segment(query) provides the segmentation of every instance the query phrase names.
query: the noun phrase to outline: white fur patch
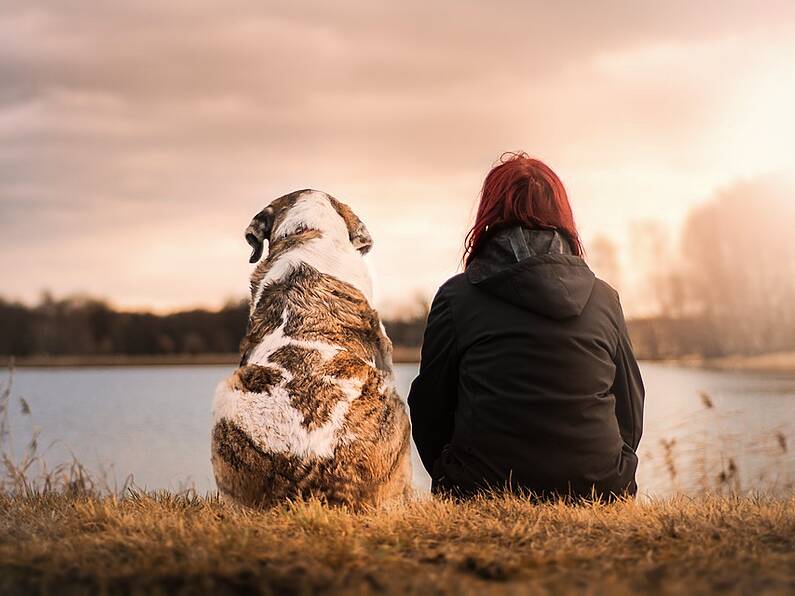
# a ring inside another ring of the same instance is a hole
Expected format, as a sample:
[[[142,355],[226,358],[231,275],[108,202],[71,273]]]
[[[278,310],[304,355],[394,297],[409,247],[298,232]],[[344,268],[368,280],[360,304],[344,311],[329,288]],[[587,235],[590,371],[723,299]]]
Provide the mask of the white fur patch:
[[[249,364],[276,366],[268,361],[270,356],[274,351],[287,345],[297,346],[295,347],[317,350],[324,360],[331,358],[344,348],[324,342],[300,340],[289,337],[284,334],[284,330],[289,316],[289,312],[286,308],[282,315],[282,322],[280,326],[270,334],[266,335],[258,345],[253,350],[248,360]]]
[[[289,210],[286,216],[277,228],[272,231],[272,236],[275,240],[292,234],[302,229],[313,229],[318,230],[341,243],[350,244],[349,234],[346,223],[333,206],[325,193],[310,190],[303,193]]]
[[[215,424],[224,419],[234,423],[259,447],[267,452],[291,454],[303,458],[312,456],[320,458],[332,457],[337,445],[354,440],[354,436],[343,431],[346,416],[352,402],[360,395],[363,384],[361,380],[353,379],[340,380],[326,377],[342,389],[345,398],[334,405],[329,419],[323,426],[310,430],[304,426],[304,415],[292,405],[290,395],[285,386],[292,378],[289,372],[278,366],[284,376],[281,383],[266,394],[241,391],[230,387],[228,378],[217,386],[213,404],[213,419]]]
[[[296,340],[284,335],[284,328],[289,314],[285,309],[282,325],[262,340],[252,353],[248,363],[277,368],[282,374],[282,382],[266,394],[241,391],[229,386],[229,379],[222,382],[217,387],[213,404],[213,416],[214,424],[225,418],[234,423],[250,437],[256,445],[268,452],[289,454],[301,457],[315,456],[321,458],[331,457],[338,445],[354,439],[353,435],[343,432],[343,427],[350,404],[361,394],[363,383],[360,379],[337,379],[326,375],[325,380],[336,384],[343,392],[345,399],[339,401],[333,408],[328,422],[319,428],[308,430],[304,425],[304,415],[293,406],[286,386],[294,377],[286,368],[269,361],[270,354],[282,347],[288,345],[317,350],[324,360],[330,359],[344,348],[323,342]]]
[[[225,380],[217,389],[213,405],[213,413],[216,423],[222,419],[231,421],[250,437],[255,444],[267,452],[291,454],[303,458],[309,457],[328,458],[332,457],[335,449],[340,442],[342,430],[351,399],[342,400],[335,405],[331,413],[329,421],[321,427],[309,431],[303,424],[303,415],[291,405],[290,396],[283,386],[276,387],[266,395],[257,393],[245,392],[230,388]]]

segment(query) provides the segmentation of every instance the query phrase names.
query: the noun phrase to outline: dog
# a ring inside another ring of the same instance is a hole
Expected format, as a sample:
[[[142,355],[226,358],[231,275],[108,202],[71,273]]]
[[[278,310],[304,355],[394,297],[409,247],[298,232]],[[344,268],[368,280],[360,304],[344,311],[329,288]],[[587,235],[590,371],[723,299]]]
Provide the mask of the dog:
[[[251,277],[250,315],[238,369],[217,387],[213,405],[212,462],[217,485],[222,495],[246,506],[267,507],[288,500],[316,497],[330,504],[354,508],[379,507],[411,496],[410,424],[405,403],[395,389],[392,367],[392,345],[372,305],[372,281],[363,256],[372,248],[372,239],[365,226],[347,205],[318,190],[301,190],[279,197],[254,217],[244,234],[252,249],[250,263],[258,263]],[[265,240],[269,242],[268,256],[260,262]]]

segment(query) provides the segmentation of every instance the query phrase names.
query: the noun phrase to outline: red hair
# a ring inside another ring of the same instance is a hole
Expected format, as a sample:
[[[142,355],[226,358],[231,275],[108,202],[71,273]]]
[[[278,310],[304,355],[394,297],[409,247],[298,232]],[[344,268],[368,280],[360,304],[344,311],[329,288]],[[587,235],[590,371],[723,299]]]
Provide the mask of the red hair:
[[[503,154],[499,163],[489,172],[484,181],[475,222],[466,237],[464,259],[467,266],[492,234],[502,228],[516,224],[529,228],[558,230],[568,241],[574,254],[582,256],[583,250],[566,191],[560,179],[546,164],[521,152]]]

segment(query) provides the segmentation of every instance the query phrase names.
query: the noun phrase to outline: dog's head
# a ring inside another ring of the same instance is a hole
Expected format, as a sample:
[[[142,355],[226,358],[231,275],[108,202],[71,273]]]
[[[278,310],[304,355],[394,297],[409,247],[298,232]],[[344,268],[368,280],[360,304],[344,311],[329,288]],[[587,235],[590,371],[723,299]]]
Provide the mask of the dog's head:
[[[254,217],[245,232],[246,241],[253,247],[250,262],[255,263],[262,257],[265,239],[270,242],[304,231],[316,230],[335,239],[348,242],[363,255],[370,251],[373,242],[367,228],[348,206],[323,192],[307,189],[290,193],[276,199]]]

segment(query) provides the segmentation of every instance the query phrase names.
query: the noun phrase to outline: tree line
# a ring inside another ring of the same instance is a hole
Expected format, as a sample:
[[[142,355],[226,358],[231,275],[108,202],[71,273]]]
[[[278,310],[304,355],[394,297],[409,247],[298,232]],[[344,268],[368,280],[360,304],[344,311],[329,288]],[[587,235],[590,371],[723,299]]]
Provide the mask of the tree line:
[[[647,317],[629,322],[636,349],[643,357],[654,359],[694,355],[717,357],[729,355],[748,355],[795,350],[795,193],[791,184],[776,179],[758,179],[736,183],[720,191],[709,200],[691,210],[685,220],[678,238],[657,221],[636,225],[632,250],[636,265],[644,272],[641,286],[653,310]],[[614,248],[609,241],[602,238],[596,247],[604,270],[620,281],[622,277]]]
[[[230,302],[217,311],[198,309],[162,315],[144,312],[125,312],[117,310],[102,300],[84,297],[68,297],[57,299],[46,293],[38,305],[30,306],[0,298],[0,355],[21,357],[45,355],[52,356],[86,356],[120,354],[129,355],[151,355],[229,353],[237,352],[248,322],[249,308],[246,300]],[[402,318],[384,321],[388,333],[397,346],[420,346],[425,324],[426,312],[418,310]]]
[[[744,355],[795,350],[795,196],[788,187],[768,182],[753,181],[733,185],[690,212],[677,239],[655,221],[637,226],[632,253],[637,269],[643,272],[642,288],[653,307],[650,315],[629,321],[629,331],[639,357],[649,359],[672,358],[690,355],[711,357],[737,354]],[[230,302],[218,311],[193,310],[163,315],[141,312],[122,312],[97,299],[78,297],[56,299],[46,293],[38,305],[29,306],[0,298],[0,356],[136,354],[140,355],[222,353],[235,353],[247,326],[248,306],[245,300]],[[404,315],[383,321],[395,346],[420,347],[429,305],[417,300]],[[623,274],[614,242],[602,237],[590,245],[589,260],[599,274],[621,290]]]

